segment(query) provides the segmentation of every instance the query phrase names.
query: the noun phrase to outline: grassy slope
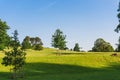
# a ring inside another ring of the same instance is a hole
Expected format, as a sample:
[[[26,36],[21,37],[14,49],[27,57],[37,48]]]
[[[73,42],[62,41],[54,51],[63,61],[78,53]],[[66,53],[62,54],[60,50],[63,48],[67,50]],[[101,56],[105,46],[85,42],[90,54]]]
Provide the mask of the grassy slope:
[[[56,52],[55,50],[51,49],[46,49],[42,51],[38,51],[28,50],[27,53],[27,59],[26,61],[27,63],[24,68],[26,77],[25,76],[25,80],[120,80],[120,75],[119,77],[120,71],[120,57],[112,57],[109,55],[113,53],[82,53],[80,54],[73,52],[64,51],[62,55],[60,56],[55,54]],[[8,80],[9,70],[9,68],[7,67],[5,67],[0,64],[0,80]],[[3,55],[0,51],[0,63],[1,61],[1,57],[2,59]],[[75,54],[70,54],[73,53]]]

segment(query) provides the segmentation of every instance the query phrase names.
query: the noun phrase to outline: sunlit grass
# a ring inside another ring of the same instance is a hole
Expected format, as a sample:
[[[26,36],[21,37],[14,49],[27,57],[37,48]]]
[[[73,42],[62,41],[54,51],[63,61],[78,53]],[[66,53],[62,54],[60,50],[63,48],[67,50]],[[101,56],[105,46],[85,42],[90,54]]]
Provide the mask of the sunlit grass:
[[[46,48],[42,51],[26,50],[27,55],[26,58],[26,64],[24,67],[24,72],[25,70],[27,80],[116,80],[120,79],[120,77],[118,77],[120,73],[120,69],[118,68],[120,63],[120,56],[110,56],[114,52],[105,52],[101,53],[85,52],[77,52],[65,51],[61,51],[61,55],[59,55],[57,54],[57,50],[53,49]],[[9,68],[11,67],[6,67],[0,64],[0,74],[3,75],[7,73],[5,72],[9,72]],[[0,53],[0,62],[2,61],[2,57],[5,55],[1,52]],[[1,78],[4,76],[0,76],[0,80],[7,80],[7,78]],[[117,79],[114,79],[114,77],[117,77]],[[120,55],[120,53],[118,53],[119,55]],[[9,73],[6,74],[9,75]],[[73,78],[75,79],[72,79]]]

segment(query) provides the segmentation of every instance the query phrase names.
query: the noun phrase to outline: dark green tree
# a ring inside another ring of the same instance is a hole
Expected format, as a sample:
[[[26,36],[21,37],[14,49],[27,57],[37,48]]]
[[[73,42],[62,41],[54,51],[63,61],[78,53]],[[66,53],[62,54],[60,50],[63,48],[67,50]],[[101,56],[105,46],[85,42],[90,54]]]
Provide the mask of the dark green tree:
[[[117,11],[118,11],[118,15],[117,15],[119,23],[116,28],[115,31],[116,32],[118,33],[120,30],[120,1],[119,3],[119,7]]]
[[[58,28],[52,36],[52,46],[55,48],[59,48],[57,49],[64,50],[66,47],[66,43],[65,38],[66,40],[66,35],[63,35],[63,32],[59,29]]]
[[[38,44],[37,43],[34,47],[34,50],[43,50],[43,49],[42,45]]]
[[[113,47],[110,45],[111,44],[105,41],[101,38],[98,38],[94,43],[94,48],[93,46],[92,51],[97,52],[113,52],[114,51]]]
[[[120,52],[120,38],[119,36],[118,44],[117,45],[116,43],[117,47],[115,51]]]
[[[22,44],[22,48],[23,50],[28,49],[32,48],[31,47],[30,38],[29,36],[26,36],[23,41]]]
[[[20,75],[20,77],[23,77],[23,75],[21,74],[17,74],[21,72],[22,68],[25,63],[25,60],[26,56],[25,58],[26,53],[24,52],[22,52],[24,51],[19,48],[20,43],[17,36],[18,36],[18,34],[17,30],[14,31],[13,40],[12,38],[13,42],[12,40],[13,47],[12,45],[12,50],[10,51],[5,52],[5,55],[3,59],[2,64],[6,66],[12,66],[12,68],[10,70],[14,71],[13,72],[12,78],[14,79],[18,79],[16,78]]]
[[[36,50],[43,50],[43,46],[41,45],[43,45],[42,41],[39,37],[35,37],[35,39],[33,36],[31,39],[30,37],[30,42],[32,46],[33,49]]]
[[[116,33],[117,31],[117,34],[120,30],[120,1],[119,3],[119,7],[117,11],[118,11],[118,15],[117,15],[119,23],[118,24],[115,30]],[[119,52],[120,52],[120,36],[119,38],[116,51]]]
[[[43,45],[43,44],[40,38],[39,37],[35,37],[35,44],[38,44]]]
[[[77,43],[76,43],[73,50],[79,52],[80,50],[79,44]]]
[[[31,37],[30,40],[32,47],[35,43],[35,38],[33,37]]]
[[[43,49],[42,44],[43,46],[42,40],[38,37],[34,37],[36,38],[32,37],[26,36],[22,43],[22,48],[23,50],[33,48],[31,49],[38,50],[42,50]]]
[[[7,22],[3,22],[0,18],[0,50],[2,50],[6,47],[8,47],[8,44],[10,40],[10,38],[7,33],[7,31],[9,28],[9,26],[5,23]]]

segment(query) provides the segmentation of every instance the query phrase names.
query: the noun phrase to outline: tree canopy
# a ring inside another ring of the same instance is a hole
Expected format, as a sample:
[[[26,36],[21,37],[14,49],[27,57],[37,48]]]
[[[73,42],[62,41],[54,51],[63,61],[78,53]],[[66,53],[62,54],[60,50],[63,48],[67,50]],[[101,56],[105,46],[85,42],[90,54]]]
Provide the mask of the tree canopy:
[[[79,44],[77,43],[76,43],[73,50],[79,52],[80,50]]]
[[[116,32],[118,33],[120,30],[120,1],[119,3],[119,7],[117,11],[118,11],[118,15],[117,15],[119,23],[116,28],[115,31]]]
[[[13,41],[12,42],[13,44],[11,48],[13,49],[9,51],[7,51],[5,52],[5,56],[3,58],[2,64],[6,66],[12,66],[12,67],[11,71],[12,69],[13,73],[12,79],[13,77],[14,79],[17,78],[17,72],[19,72],[22,68],[25,63],[25,60],[26,56],[25,58],[26,53],[22,51],[19,47],[20,44],[18,43],[20,43],[17,36],[18,36],[18,34],[17,30],[14,31],[13,40],[12,38]]]
[[[37,50],[42,50],[43,49],[42,44],[43,46],[42,40],[38,37],[34,37],[26,36],[23,41],[22,44],[22,49],[32,49],[30,48]]]
[[[94,43],[94,48],[93,46],[92,51],[97,52],[113,52],[114,50],[110,43],[105,41],[104,39],[100,38],[98,38]]]
[[[5,23],[7,22],[3,22],[0,18],[0,50],[2,50],[6,47],[9,45],[7,45],[10,39],[8,34],[7,33],[8,28],[9,30],[9,26]]]
[[[117,47],[115,51],[120,52],[120,38],[119,36],[118,44],[117,45],[116,43]]]
[[[62,50],[66,49],[66,43],[65,38],[66,40],[66,35],[64,35],[62,31],[59,29],[58,28],[52,36],[52,46],[55,48],[60,48],[58,49]]]

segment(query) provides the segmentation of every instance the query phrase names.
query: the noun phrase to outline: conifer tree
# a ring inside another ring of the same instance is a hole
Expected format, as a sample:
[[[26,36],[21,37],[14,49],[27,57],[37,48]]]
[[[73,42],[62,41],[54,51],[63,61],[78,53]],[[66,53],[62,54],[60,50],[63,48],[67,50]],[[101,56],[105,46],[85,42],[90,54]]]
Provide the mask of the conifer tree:
[[[3,59],[2,64],[6,66],[11,66],[13,67],[9,70],[12,70],[13,74],[12,77],[13,79],[17,79],[17,77],[19,77],[20,74],[20,77],[23,77],[23,75],[18,73],[22,70],[22,68],[25,63],[25,60],[26,56],[25,58],[26,53],[22,51],[19,47],[20,44],[18,38],[18,34],[17,30],[15,30],[13,35],[12,46],[12,50],[10,51],[5,52],[5,57]]]

